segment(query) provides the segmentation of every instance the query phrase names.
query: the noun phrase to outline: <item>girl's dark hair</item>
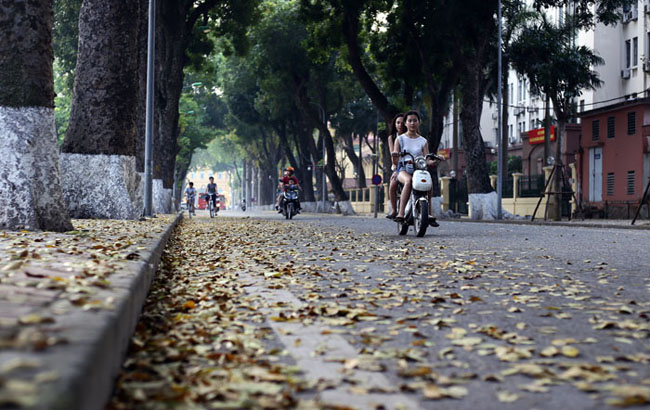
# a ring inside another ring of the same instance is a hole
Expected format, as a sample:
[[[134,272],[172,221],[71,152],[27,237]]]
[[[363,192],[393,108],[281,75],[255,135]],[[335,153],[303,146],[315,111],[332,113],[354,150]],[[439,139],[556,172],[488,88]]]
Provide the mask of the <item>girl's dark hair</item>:
[[[389,132],[389,137],[394,137],[400,134],[401,134],[401,130],[396,129],[396,120],[400,117],[404,117],[404,113],[397,113],[393,118],[390,125]]]
[[[406,119],[411,115],[415,115],[418,119],[419,122],[421,122],[421,117],[418,111],[414,110],[410,110],[404,114],[404,121],[402,127],[404,131],[402,133],[406,132],[407,130],[406,123]],[[418,128],[418,132],[419,134],[419,130]]]

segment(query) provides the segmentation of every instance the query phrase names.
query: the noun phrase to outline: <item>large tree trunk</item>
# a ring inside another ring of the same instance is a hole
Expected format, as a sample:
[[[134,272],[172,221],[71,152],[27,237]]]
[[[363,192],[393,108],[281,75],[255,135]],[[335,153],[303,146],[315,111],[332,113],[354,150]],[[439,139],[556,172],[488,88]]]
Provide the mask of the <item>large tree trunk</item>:
[[[155,120],[156,128],[153,153],[154,161],[153,173],[155,179],[163,179],[163,187],[168,188],[172,187],[174,165],[178,148],[177,140],[179,133],[179,102],[182,91],[184,74],[183,69],[187,62],[185,52],[193,23],[187,23],[189,9],[184,3],[176,0],[161,0],[160,5],[160,11],[158,15],[156,35],[156,62],[157,70],[155,74],[156,90],[155,94],[156,98],[155,105],[156,116]]]
[[[53,52],[52,43],[53,1],[30,2],[21,0],[0,3],[0,95],[0,184],[0,229],[19,229],[65,231],[73,229],[62,196],[54,117]]]
[[[134,156],[136,152],[136,131],[138,80],[137,40],[138,18],[138,2],[117,0],[83,0],[79,18],[79,46],[70,119],[62,149],[66,153],[120,155]]]
[[[360,158],[357,154],[354,149],[354,136],[351,134],[346,134],[341,137],[344,143],[343,148],[345,152],[357,173],[357,188],[366,188],[366,179],[365,172],[363,168],[362,163],[360,163]],[[361,136],[359,139],[360,146],[361,144]]]
[[[463,127],[463,145],[466,157],[467,165],[468,193],[473,194],[490,193],[492,189],[489,178],[489,173],[485,156],[485,148],[480,129],[480,119],[483,101],[480,83],[482,72],[482,65],[475,63],[469,66],[464,72],[461,81],[462,97],[462,107],[460,116]]]

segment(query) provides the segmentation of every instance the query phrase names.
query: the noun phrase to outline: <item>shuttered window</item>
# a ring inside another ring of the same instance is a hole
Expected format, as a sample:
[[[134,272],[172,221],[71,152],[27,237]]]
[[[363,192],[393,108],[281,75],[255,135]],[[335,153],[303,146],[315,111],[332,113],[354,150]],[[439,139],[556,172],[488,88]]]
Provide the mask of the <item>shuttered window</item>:
[[[614,138],[615,136],[615,117],[612,116],[607,118],[607,138]]]
[[[634,195],[635,191],[635,171],[628,171],[627,178],[627,194],[630,195]]]
[[[607,176],[607,195],[609,196],[613,196],[614,194],[614,173],[608,173]]]
[[[630,135],[634,135],[636,131],[636,117],[635,112],[628,112],[627,117],[627,134]]]
[[[600,128],[599,124],[599,120],[593,120],[592,123],[592,140],[595,141],[599,140]]]

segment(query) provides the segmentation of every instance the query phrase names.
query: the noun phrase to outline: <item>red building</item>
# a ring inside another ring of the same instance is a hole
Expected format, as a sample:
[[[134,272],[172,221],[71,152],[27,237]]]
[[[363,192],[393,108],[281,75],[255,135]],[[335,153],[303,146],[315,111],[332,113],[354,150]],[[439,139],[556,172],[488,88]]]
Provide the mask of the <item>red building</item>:
[[[600,215],[612,218],[633,218],[650,176],[650,157],[648,144],[650,137],[650,98],[642,98],[592,110],[581,113],[582,122],[580,144],[577,166],[579,182],[579,197],[586,208],[599,211]]]

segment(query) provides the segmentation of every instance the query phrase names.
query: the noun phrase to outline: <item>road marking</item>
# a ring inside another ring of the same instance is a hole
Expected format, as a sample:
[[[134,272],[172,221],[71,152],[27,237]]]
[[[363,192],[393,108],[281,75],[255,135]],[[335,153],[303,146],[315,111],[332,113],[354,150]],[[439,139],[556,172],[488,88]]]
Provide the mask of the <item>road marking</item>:
[[[395,384],[388,380],[382,373],[360,370],[349,373],[340,361],[331,361],[338,359],[355,359],[358,355],[356,349],[338,334],[323,334],[329,327],[316,323],[309,325],[293,322],[279,322],[268,320],[275,312],[270,308],[265,308],[261,311],[266,314],[268,325],[272,328],[282,343],[301,369],[308,382],[315,382],[320,380],[329,382],[336,387],[319,392],[319,399],[328,404],[335,404],[367,409],[382,406],[387,409],[420,409],[418,402],[403,394],[395,393],[380,393],[356,394],[350,391],[351,387],[370,388],[389,392],[395,390]],[[269,305],[283,303],[298,309],[306,305],[285,289],[268,289],[263,278],[253,276],[246,272],[240,272],[240,278],[247,282],[244,288],[248,294],[263,297]],[[359,383],[354,387],[348,380],[355,380]],[[317,351],[323,352],[322,356],[313,353]]]

